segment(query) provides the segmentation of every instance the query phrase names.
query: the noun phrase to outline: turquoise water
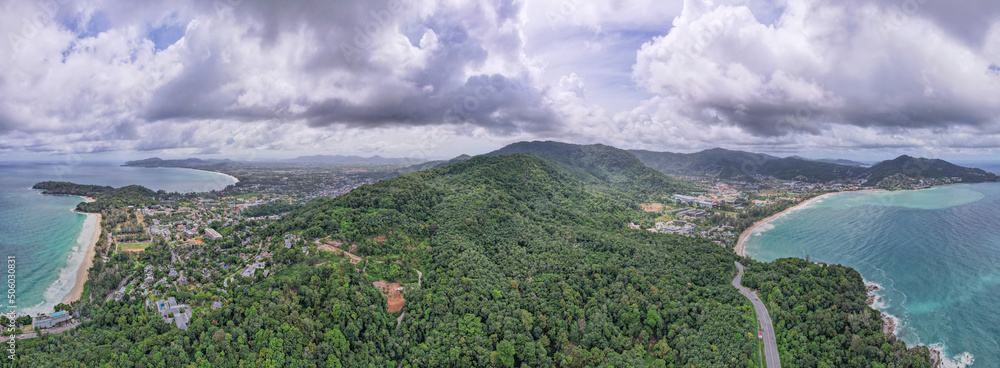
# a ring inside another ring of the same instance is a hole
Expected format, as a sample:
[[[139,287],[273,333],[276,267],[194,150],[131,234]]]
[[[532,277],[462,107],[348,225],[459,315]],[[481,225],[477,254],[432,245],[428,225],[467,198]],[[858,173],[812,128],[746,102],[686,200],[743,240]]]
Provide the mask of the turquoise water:
[[[899,318],[896,334],[910,345],[920,344],[942,348],[949,359],[947,366],[961,367],[971,365],[979,367],[1000,367],[1000,254],[1000,184],[978,184],[936,188],[924,191],[847,193],[824,198],[780,217],[756,231],[746,243],[748,255],[759,260],[768,261],[784,257],[809,257],[813,261],[842,264],[857,269],[866,280],[883,286],[875,307]]]
[[[16,282],[16,312],[21,315],[51,312],[54,305],[61,301],[74,284],[79,266],[88,245],[96,221],[85,221],[88,216],[71,212],[82,199],[78,197],[39,195],[40,191],[29,189],[36,182],[52,180],[101,185],[121,186],[137,184],[157,190],[184,192],[219,190],[236,181],[224,175],[192,170],[131,168],[119,167],[117,163],[86,163],[64,164],[38,163],[0,163],[0,256],[6,261],[10,255],[15,257]],[[8,300],[0,297],[0,312],[9,313]]]

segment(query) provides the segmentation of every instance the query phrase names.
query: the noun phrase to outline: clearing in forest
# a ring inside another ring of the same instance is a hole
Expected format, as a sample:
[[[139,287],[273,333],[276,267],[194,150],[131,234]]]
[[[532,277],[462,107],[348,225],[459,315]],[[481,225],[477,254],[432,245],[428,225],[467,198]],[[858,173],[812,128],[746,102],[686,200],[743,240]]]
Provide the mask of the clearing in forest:
[[[639,205],[641,207],[643,211],[648,212],[661,212],[663,209],[663,204],[657,203],[644,203]]]
[[[403,286],[399,283],[389,283],[383,280],[373,282],[373,285],[382,292],[384,296],[386,296],[388,300],[387,306],[389,313],[394,313],[400,311],[405,304],[405,300],[402,295]]]
[[[327,240],[322,243],[317,242],[318,244],[318,249],[321,251],[331,252],[339,254],[342,253],[348,256],[352,264],[357,264],[364,260],[360,257],[349,252],[345,251],[341,248],[342,244],[341,240]]]

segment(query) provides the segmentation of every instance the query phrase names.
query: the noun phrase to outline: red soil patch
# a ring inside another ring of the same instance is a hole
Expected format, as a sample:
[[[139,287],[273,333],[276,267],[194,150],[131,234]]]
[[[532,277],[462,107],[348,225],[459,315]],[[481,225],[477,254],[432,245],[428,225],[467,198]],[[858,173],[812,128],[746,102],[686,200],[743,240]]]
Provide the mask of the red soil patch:
[[[649,204],[640,204],[640,206],[644,212],[661,212],[663,209],[663,205],[658,203],[653,203]]]
[[[403,286],[399,283],[389,283],[383,280],[377,281],[372,284],[383,293],[383,295],[387,297],[388,301],[387,308],[390,313],[394,313],[400,311],[405,304],[405,300],[400,291]]]
[[[368,241],[383,242],[387,241],[387,237],[385,235],[381,235],[373,238],[365,239]]]
[[[146,249],[125,249],[125,252],[134,252],[136,253],[141,252],[142,252]]]

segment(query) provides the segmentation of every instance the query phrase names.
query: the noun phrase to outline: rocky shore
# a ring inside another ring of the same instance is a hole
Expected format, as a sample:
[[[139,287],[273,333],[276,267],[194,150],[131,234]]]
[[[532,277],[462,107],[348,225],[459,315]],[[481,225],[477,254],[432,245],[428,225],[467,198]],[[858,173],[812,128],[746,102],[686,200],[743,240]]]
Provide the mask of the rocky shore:
[[[897,317],[891,315],[880,311],[880,314],[883,321],[883,333],[886,335],[894,335],[897,324]],[[873,308],[875,304],[881,297],[875,293],[881,289],[881,287],[878,283],[870,282],[866,284],[867,295],[866,303]],[[933,347],[928,347],[930,354],[930,358],[933,368],[940,368],[942,365],[942,353],[940,350]]]

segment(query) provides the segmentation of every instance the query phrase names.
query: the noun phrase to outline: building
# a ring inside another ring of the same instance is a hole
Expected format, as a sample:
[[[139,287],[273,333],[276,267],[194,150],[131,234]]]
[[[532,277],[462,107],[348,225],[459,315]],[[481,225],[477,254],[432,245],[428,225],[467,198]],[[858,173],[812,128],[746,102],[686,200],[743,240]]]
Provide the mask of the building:
[[[254,263],[247,266],[240,274],[244,277],[252,277],[257,269],[263,269],[266,265],[264,261],[259,261]]]
[[[188,324],[192,316],[191,308],[185,304],[178,304],[174,297],[170,297],[165,300],[160,300],[153,302],[153,306],[156,310],[164,319],[166,323],[174,323],[178,328],[186,330]]]
[[[217,240],[222,238],[222,235],[215,230],[211,228],[206,228],[205,231],[206,239],[211,240]]]
[[[33,317],[33,322],[32,324],[33,328],[50,328],[58,326],[63,324],[71,320],[72,315],[64,311],[60,311],[46,316],[41,316]]]
[[[222,303],[218,301],[217,301],[213,303],[212,306],[213,309],[221,309],[222,307]]]
[[[698,205],[710,208],[714,208],[715,204],[714,202],[703,200],[697,197],[686,196],[682,195],[674,195],[673,198],[683,203],[694,203]]]

